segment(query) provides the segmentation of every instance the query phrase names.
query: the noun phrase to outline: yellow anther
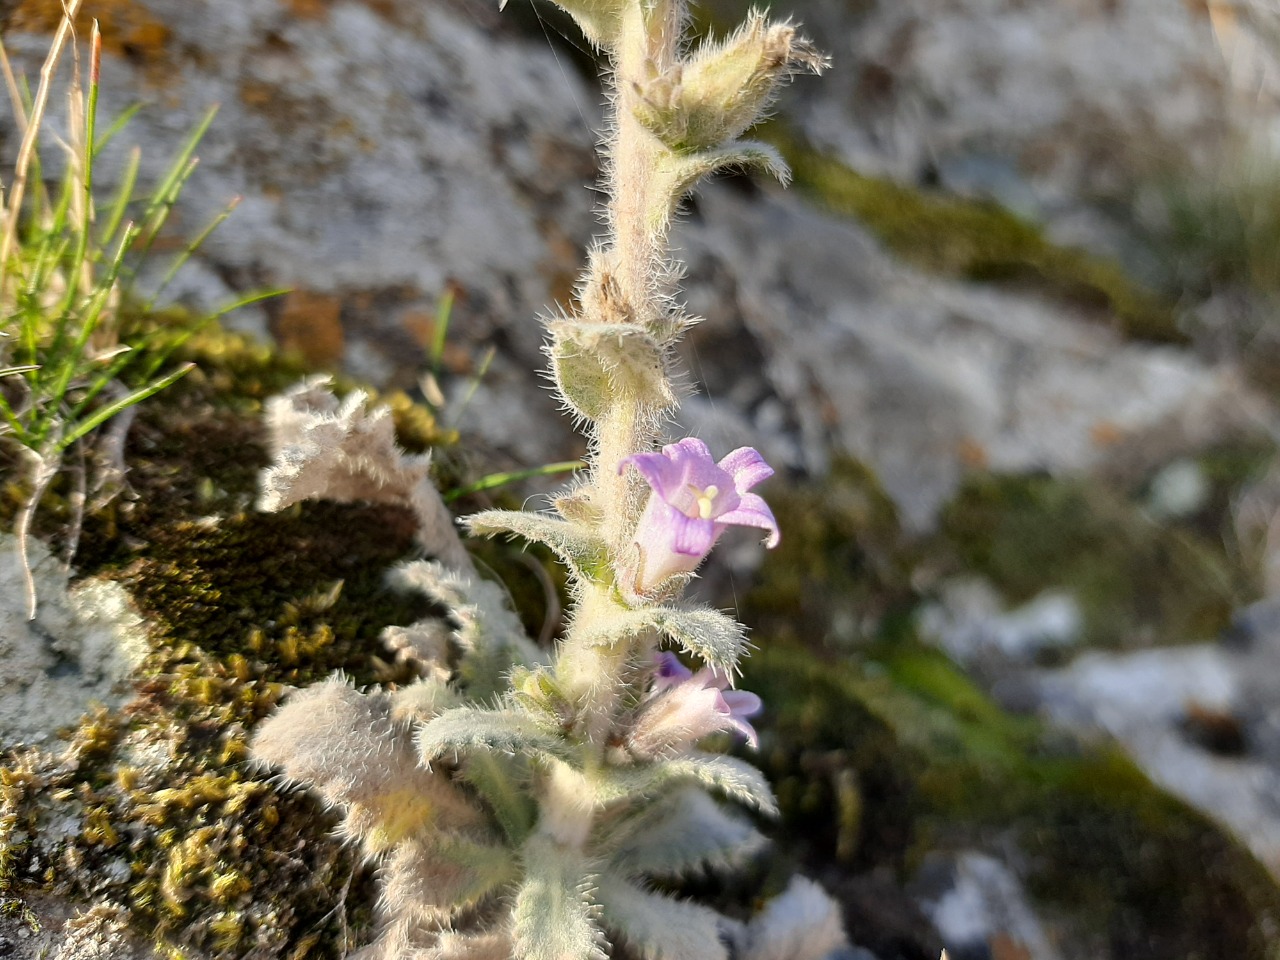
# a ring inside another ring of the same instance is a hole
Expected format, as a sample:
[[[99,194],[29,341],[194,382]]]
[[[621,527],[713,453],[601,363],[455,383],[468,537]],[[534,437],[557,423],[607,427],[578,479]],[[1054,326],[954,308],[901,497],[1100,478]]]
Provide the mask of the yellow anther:
[[[688,487],[694,495],[696,501],[699,518],[704,520],[711,519],[714,501],[719,491],[717,485],[710,485],[703,491],[691,485]]]

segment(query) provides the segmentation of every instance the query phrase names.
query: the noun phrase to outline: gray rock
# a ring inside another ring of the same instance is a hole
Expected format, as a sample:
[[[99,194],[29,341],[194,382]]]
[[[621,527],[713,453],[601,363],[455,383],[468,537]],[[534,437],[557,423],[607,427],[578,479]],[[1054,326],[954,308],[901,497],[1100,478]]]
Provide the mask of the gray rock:
[[[735,397],[777,398],[795,423],[802,468],[820,472],[832,453],[854,454],[873,466],[911,529],[925,529],[973,465],[1014,472],[1043,470],[1058,473],[1105,468],[1148,469],[1177,452],[1216,442],[1233,431],[1252,428],[1261,407],[1231,367],[1208,367],[1179,349],[1126,342],[1079,311],[1022,293],[954,282],[922,274],[887,255],[864,230],[810,210],[793,197],[746,198],[714,184],[701,194],[698,217],[676,235],[688,258],[690,302],[709,319],[692,333],[690,366],[711,388],[730,384],[724,407],[749,414],[752,408]],[[763,444],[787,451],[786,439],[750,425]]]
[[[48,894],[29,895],[19,906],[0,899],[0,955],[9,960],[157,960],[173,954],[154,949],[128,928],[126,911],[114,904],[101,903],[88,907]],[[205,955],[184,947],[183,955],[195,960],[205,960]]]
[[[1228,723],[1240,711],[1249,712],[1262,702],[1246,695],[1247,684],[1265,667],[1264,659],[1243,658],[1216,645],[1205,644],[1119,654],[1087,653],[1063,670],[1048,672],[1041,678],[1040,693],[1044,710],[1053,721],[1085,735],[1104,733],[1116,739],[1154,782],[1232,831],[1274,875],[1280,876],[1280,763],[1255,753],[1225,755],[1211,751],[1187,731],[1188,720],[1221,718]],[[1272,698],[1272,711],[1280,704]]]
[[[938,182],[946,190],[989,198],[1048,223],[1054,235],[1065,242],[1124,245],[1127,226],[1137,207],[1152,199],[1155,184],[1177,175],[1217,177],[1234,133],[1273,141],[1277,118],[1276,45],[1260,41],[1265,4],[1168,3],[1163,0],[1084,0],[1072,3],[1012,3],[987,0],[872,0],[854,5],[795,0],[791,5],[832,54],[834,70],[825,83],[797,87],[784,107],[813,141],[834,150],[857,168],[914,183]]]
[[[41,744],[52,739],[59,729],[75,724],[92,704],[117,705],[132,696],[130,676],[146,652],[145,627],[122,586],[104,581],[86,581],[68,592],[66,571],[39,541],[30,541],[29,548],[38,601],[35,620],[28,620],[25,584],[13,536],[1,535],[0,540],[0,747]]]
[[[1015,955],[1033,960],[1058,960],[1059,955],[1036,912],[1022,883],[1008,867],[989,855],[975,851],[966,851],[953,856],[930,854],[922,868],[920,904],[948,946],[948,953],[957,958]]]
[[[231,219],[209,240],[196,268],[173,291],[202,308],[225,303],[247,288],[293,287],[312,295],[288,329],[281,327],[286,301],[232,320],[251,329],[264,327],[323,362],[341,359],[325,352],[359,342],[363,368],[411,388],[425,361],[425,327],[448,283],[461,288],[450,335],[478,350],[501,332],[508,350],[530,360],[537,356],[541,333],[533,315],[569,282],[592,226],[591,153],[599,113],[594,94],[544,46],[492,31],[469,5],[325,3],[322,16],[301,16],[284,0],[229,4],[139,0],[139,6],[168,29],[160,89],[156,64],[107,56],[103,70],[101,116],[107,119],[138,100],[145,106],[100,162],[99,180],[106,189],[128,146],[143,145],[143,186],[153,181],[209,103],[222,104],[218,118],[198,150],[202,166],[183,191],[176,228],[190,235],[237,195],[243,198]],[[48,45],[46,37],[6,36],[12,57],[33,76]],[[523,399],[553,422],[555,405],[531,381]],[[18,142],[7,114],[0,134],[10,157]]]
[[[1006,611],[998,594],[985,580],[961,579],[943,584],[938,600],[925,606],[920,612],[918,626],[922,636],[939,645],[960,665],[969,665],[982,658],[993,657],[1012,663],[1032,663],[1040,652],[1070,647],[1079,640],[1083,621],[1079,605],[1071,594],[1048,590],[1020,607]]]

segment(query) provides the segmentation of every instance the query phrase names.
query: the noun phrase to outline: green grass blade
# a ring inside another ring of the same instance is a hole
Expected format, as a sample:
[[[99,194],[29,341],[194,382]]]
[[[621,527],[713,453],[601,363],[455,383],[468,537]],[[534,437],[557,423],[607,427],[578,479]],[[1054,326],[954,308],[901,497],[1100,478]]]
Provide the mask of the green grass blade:
[[[483,357],[476,373],[471,379],[465,393],[455,409],[449,411],[451,424],[456,424],[469,404],[493,360],[496,354],[496,348],[490,347]]]
[[[83,359],[83,350],[93,332],[110,296],[112,289],[119,274],[125,254],[133,239],[137,234],[137,227],[130,226],[125,231],[110,268],[99,284],[81,321],[81,328],[71,352],[72,361],[62,368],[53,387],[52,396],[59,399],[65,396],[75,369]]]
[[[30,434],[4,397],[0,394],[0,415],[9,426],[18,442],[26,446],[31,446]]]
[[[131,348],[126,348],[110,359],[106,367],[99,371],[88,384],[83,394],[71,409],[67,419],[72,422],[76,422],[82,413],[105,388],[114,381],[137,357],[137,351]],[[140,378],[145,381],[151,378]]]
[[[185,177],[184,172],[188,168],[197,147],[209,128],[219,108],[217,103],[206,110],[200,121],[184,143],[178,154],[172,162],[166,175],[154,192],[152,199],[152,208],[156,208],[164,204]],[[147,213],[152,213],[153,209],[149,209]]]
[[[93,180],[94,141],[99,90],[98,78],[101,49],[101,41],[95,21],[91,42],[90,81],[84,120],[83,152],[79,159],[81,166],[81,174],[78,185],[81,196],[81,215],[76,234],[77,238],[73,254],[66,268],[67,291],[59,310],[64,315],[70,312],[80,292],[79,287],[85,261],[90,249],[91,225],[94,219]],[[69,176],[74,165],[69,163]]]
[[[135,252],[139,262],[144,261],[149,255],[153,246],[169,216],[183,187],[198,165],[198,159],[193,158],[188,162],[171,193],[164,195],[158,203],[153,196],[143,214],[138,246]],[[129,270],[129,282],[126,289],[132,290],[132,281],[136,277],[137,269]]]
[[[143,226],[143,245],[138,254],[145,257],[156,237],[166,221],[185,183],[194,171],[198,161],[192,155],[208,129],[219,107],[216,103],[207,110],[178,153],[165,176],[155,190],[141,218]]]
[[[156,301],[181,269],[208,238],[231,214],[241,201],[242,197],[235,197],[203,230],[192,239],[174,261],[166,272],[157,288],[145,306],[145,312],[150,312],[154,309]]]
[[[69,431],[60,441],[60,449],[64,449],[70,444],[83,437],[103,423],[123,410],[150,397],[171,385],[194,368],[195,363],[187,363],[169,375],[153,382],[102,408]]]
[[[511,483],[539,476],[549,476],[571,472],[584,468],[585,464],[581,461],[569,461],[546,464],[535,468],[490,474],[472,483],[443,494],[444,502],[451,502],[465,495],[492,489]]]
[[[292,292],[293,288],[274,288],[263,291],[255,291],[229,304],[219,308],[212,313],[208,315],[208,319],[218,319],[236,310],[271,298],[285,295]]]
[[[114,119],[94,145],[94,151],[95,155],[105,148],[132,120],[141,107],[141,103],[135,103],[130,106]]]
[[[136,186],[140,164],[141,150],[135,146],[130,152],[123,171],[121,181],[106,220],[101,229],[99,242],[104,246],[110,245],[122,223],[129,204],[132,200]]]
[[[177,350],[211,323],[240,308],[291,292],[290,287],[254,292],[202,317],[158,349],[153,349],[153,356],[143,375],[144,380],[151,378],[163,363]]]
[[[430,354],[430,367],[432,374],[438,377],[440,373],[449,325],[455,298],[454,290],[451,286],[447,286],[437,307],[435,324]]]

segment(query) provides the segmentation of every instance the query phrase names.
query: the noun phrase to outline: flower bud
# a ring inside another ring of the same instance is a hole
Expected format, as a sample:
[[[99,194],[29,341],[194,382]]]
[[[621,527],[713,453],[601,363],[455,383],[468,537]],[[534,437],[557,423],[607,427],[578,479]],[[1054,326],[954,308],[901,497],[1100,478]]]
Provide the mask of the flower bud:
[[[575,413],[593,420],[600,418],[612,403],[624,399],[641,404],[654,413],[666,409],[676,401],[666,372],[663,347],[643,326],[620,324],[592,324],[566,320],[551,324],[552,343],[550,349],[556,383],[561,393]]]
[[[758,747],[758,737],[748,718],[760,712],[762,705],[760,698],[753,693],[729,689],[729,676],[711,667],[694,673],[680,663],[673,654],[662,652],[656,656],[652,694],[639,711],[633,728],[628,738],[628,745],[638,756],[652,756],[689,747],[704,737],[720,731],[732,730],[745,738],[753,748]]]
[[[612,48],[617,39],[624,11],[628,5],[629,0],[553,0],[557,5],[570,14],[588,39],[598,47],[605,49]],[[499,9],[505,8],[506,0],[500,0]]]
[[[637,100],[635,117],[674,151],[693,152],[710,149],[732,141],[759,120],[772,101],[779,82],[803,67],[820,73],[827,61],[788,23],[769,25],[760,12],[754,12],[738,31],[721,43],[706,44],[690,59],[636,86]]]

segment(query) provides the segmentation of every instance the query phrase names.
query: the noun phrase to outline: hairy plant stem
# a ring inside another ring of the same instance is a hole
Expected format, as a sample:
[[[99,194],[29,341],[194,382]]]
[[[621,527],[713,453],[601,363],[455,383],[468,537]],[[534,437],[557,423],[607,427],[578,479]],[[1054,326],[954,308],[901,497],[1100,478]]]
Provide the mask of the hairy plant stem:
[[[610,300],[616,302],[620,316],[595,318],[603,322],[649,323],[663,316],[668,291],[659,286],[668,275],[665,216],[670,200],[655,173],[668,149],[638,121],[635,108],[646,82],[675,63],[685,0],[656,0],[651,4],[631,4],[623,20],[620,41],[612,52],[613,63],[610,125],[613,135],[606,166],[607,217],[612,243],[588,284],[611,287]],[[628,539],[638,517],[640,498],[632,475],[618,473],[617,465],[626,456],[649,447],[653,440],[652,416],[636,398],[620,397],[595,424],[594,479],[603,516],[601,533],[616,557],[627,548]]]
[[[629,643],[618,643],[606,645],[589,644],[582,638],[595,625],[608,622],[619,614],[620,608],[609,586],[593,585],[587,589],[575,611],[574,621],[557,660],[556,675],[565,695],[576,701],[580,711],[580,732],[592,745],[594,754],[601,758],[608,744],[616,718],[618,704],[624,692],[623,674],[630,655]]]
[[[579,852],[583,850],[589,837],[594,817],[589,799],[589,791],[584,789],[582,774],[564,764],[557,764],[548,771],[542,793],[539,832],[565,848]]]
[[[614,53],[611,127],[614,132],[607,187],[609,193],[608,222],[613,232],[610,263],[620,297],[634,320],[642,322],[657,317],[655,298],[665,292],[654,289],[654,278],[666,275],[665,229],[654,218],[667,209],[669,199],[653,175],[666,149],[637,119],[635,107],[648,80],[669,68],[676,58],[682,0],[658,0],[651,9],[645,4],[632,4],[624,18],[621,42]]]
[[[649,447],[651,429],[645,423],[646,418],[637,402],[624,400],[615,403],[596,424],[595,465],[596,502],[602,507],[601,535],[613,557],[624,557],[639,514],[641,497],[632,471],[619,472],[618,465],[627,456]]]

